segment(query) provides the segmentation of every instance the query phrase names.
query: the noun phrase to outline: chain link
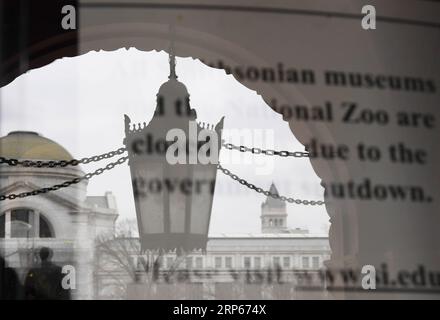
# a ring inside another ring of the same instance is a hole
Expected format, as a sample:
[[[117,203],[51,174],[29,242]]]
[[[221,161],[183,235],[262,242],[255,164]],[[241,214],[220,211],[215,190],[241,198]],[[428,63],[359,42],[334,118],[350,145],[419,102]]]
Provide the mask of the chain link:
[[[7,164],[10,166],[34,167],[41,168],[50,168],[59,167],[76,166],[80,164],[87,164],[92,162],[96,162],[114,157],[114,156],[123,154],[126,150],[125,146],[118,149],[102,154],[79,159],[65,160],[53,161],[55,160],[45,161],[20,160],[18,159],[9,159],[4,157],[0,157],[0,164]],[[226,142],[222,139],[222,146],[229,150],[237,150],[241,152],[250,152],[253,154],[262,154],[270,156],[291,157],[300,158],[309,157],[309,153],[299,151],[293,152],[284,150],[280,151],[269,149],[265,150],[257,147],[250,148],[242,145],[238,146]]]
[[[300,158],[309,157],[309,153],[307,152],[295,151],[296,152],[286,151],[280,151],[269,149],[262,149],[257,147],[253,147],[251,148],[241,145],[238,146],[231,143],[226,143],[225,140],[222,140],[222,146],[229,150],[237,150],[241,152],[250,152],[254,154],[263,154],[269,156],[292,157],[296,158]]]
[[[116,166],[122,164],[128,160],[128,156],[119,158],[117,161],[108,164],[104,167],[98,169],[91,173],[88,173],[80,177],[75,178],[71,180],[66,181],[60,184],[57,184],[50,187],[45,187],[43,188],[17,194],[0,195],[0,201],[9,200],[13,200],[19,198],[23,198],[31,196],[35,196],[37,195],[46,193],[68,187],[74,184],[76,184],[84,180],[88,180],[95,176],[99,175],[107,171],[112,169]]]
[[[56,161],[52,160],[48,161],[36,161],[28,160],[8,159],[0,156],[0,164],[7,164],[10,166],[19,166],[28,167],[47,168],[62,167],[71,166],[76,166],[80,164],[87,164],[92,162],[96,162],[100,161],[104,159],[109,159],[117,155],[123,154],[127,149],[124,147],[102,154],[90,157],[86,157],[81,159],[63,160]]]
[[[270,196],[270,197],[291,203],[307,205],[323,205],[325,201],[306,200],[296,199],[289,197],[281,196],[279,195],[255,186],[255,185],[246,181],[246,180],[239,177],[228,169],[224,168],[218,163],[217,167],[220,171],[234,180],[247,187],[248,188],[266,196]]]
[[[91,162],[96,162],[114,157],[114,156],[123,154],[127,149],[123,147],[114,151],[86,158],[79,159],[52,161],[39,161],[9,159],[0,156],[0,164],[7,164],[11,166],[20,166],[27,167],[48,168],[72,166],[76,166],[80,164],[87,164]],[[53,186],[16,194],[0,195],[0,201],[9,200],[13,200],[17,198],[24,198],[29,196],[33,196],[65,188],[78,183],[84,180],[88,180],[107,171],[112,169],[117,165],[121,164],[128,160],[128,157],[121,157],[115,162],[107,164],[104,168],[100,168],[91,173],[88,173],[81,177],[78,177]],[[227,169],[218,164],[217,168],[225,174],[229,176],[236,181],[252,190],[270,197],[291,203],[307,205],[323,205],[324,201],[306,200],[296,199],[275,194],[254,185],[239,177],[231,172]],[[265,150],[257,147],[250,148],[242,145],[238,146],[228,143],[222,140],[222,144],[226,149],[233,150],[237,150],[241,152],[250,152],[254,154],[262,154],[270,156],[276,155],[282,157],[293,157],[298,158],[309,157],[309,152],[302,152],[278,151],[269,149]]]

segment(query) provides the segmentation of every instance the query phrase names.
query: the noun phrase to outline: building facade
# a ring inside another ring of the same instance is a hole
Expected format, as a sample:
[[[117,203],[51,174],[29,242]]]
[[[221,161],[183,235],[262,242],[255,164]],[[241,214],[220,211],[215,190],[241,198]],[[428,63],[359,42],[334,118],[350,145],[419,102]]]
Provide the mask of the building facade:
[[[268,197],[261,205],[261,233],[229,234],[210,234],[206,252],[196,251],[177,256],[175,252],[140,254],[140,246],[137,238],[115,238],[119,245],[113,245],[117,250],[108,250],[112,245],[106,245],[102,255],[97,251],[102,260],[101,268],[96,271],[96,299],[126,298],[131,299],[267,299],[326,298],[325,283],[319,275],[325,268],[324,262],[330,258],[330,249],[327,236],[312,234],[303,228],[289,229],[287,225],[287,214],[285,202]],[[272,183],[271,192],[278,194],[276,186]],[[149,263],[152,259],[157,263],[153,266]]]
[[[94,242],[99,234],[113,232],[115,222],[118,217],[115,198],[110,191],[103,196],[87,196],[87,181],[83,179],[80,183],[54,191],[33,196],[0,202],[0,253],[6,261],[7,265],[17,271],[22,283],[28,270],[39,263],[38,249],[42,247],[47,247],[53,250],[53,262],[62,267],[68,265],[75,269],[72,299],[89,299],[93,297]],[[0,164],[0,194],[16,194],[54,185],[83,176],[84,172],[78,167],[39,167],[11,166]],[[0,139],[0,156],[9,159],[42,161],[73,160],[71,154],[57,143],[36,133],[19,131],[10,133]]]

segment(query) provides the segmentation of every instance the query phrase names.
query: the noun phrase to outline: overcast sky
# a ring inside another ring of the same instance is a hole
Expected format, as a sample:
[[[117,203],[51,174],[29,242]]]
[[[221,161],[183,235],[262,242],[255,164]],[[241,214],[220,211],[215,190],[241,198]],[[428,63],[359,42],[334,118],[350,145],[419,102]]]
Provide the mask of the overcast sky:
[[[133,122],[149,122],[156,105],[156,94],[161,84],[166,81],[169,73],[167,53],[161,52],[144,52],[133,49],[122,49],[112,52],[92,52],[78,57],[61,59],[45,67],[28,72],[0,90],[0,132],[2,136],[13,130],[24,130],[35,131],[61,144],[76,158],[103,153],[121,147],[124,134],[124,114],[129,115]],[[275,149],[304,151],[303,146],[297,141],[280,115],[271,110],[257,93],[248,89],[222,70],[210,68],[199,61],[189,58],[178,58],[176,70],[179,78],[188,88],[191,106],[197,110],[198,121],[216,124],[225,115],[224,130],[247,128],[257,135],[251,144],[260,147],[270,147],[273,139]],[[255,185],[268,189],[273,180],[281,195],[317,200],[323,200],[323,189],[308,160],[302,159],[258,156],[249,154],[241,155],[241,164],[232,163],[230,156],[235,152],[222,149],[220,160],[224,166]],[[210,233],[256,233],[260,231],[261,204],[266,197],[250,190],[218,172],[210,229]],[[135,213],[129,167],[125,164],[89,181],[88,195],[103,195],[105,191],[112,191],[116,197],[121,218],[135,218]],[[325,234],[328,227],[328,216],[323,206],[315,207],[287,204],[289,228],[307,228],[313,233]],[[104,162],[82,166],[85,173],[104,166]]]

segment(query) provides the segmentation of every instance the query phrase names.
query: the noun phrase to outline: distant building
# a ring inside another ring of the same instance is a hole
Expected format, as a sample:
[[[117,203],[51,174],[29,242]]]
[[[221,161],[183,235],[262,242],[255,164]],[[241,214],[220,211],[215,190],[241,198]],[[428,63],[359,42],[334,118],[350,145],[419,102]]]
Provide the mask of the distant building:
[[[261,233],[286,233],[305,234],[309,231],[300,228],[292,229],[288,228],[287,223],[287,216],[286,203],[280,199],[276,199],[272,197],[267,197],[266,201],[262,203],[261,208],[262,208],[261,221]],[[269,191],[273,194],[279,195],[278,191],[274,183],[272,183]]]
[[[96,272],[96,298],[101,299],[115,298],[146,299],[258,299],[262,298],[289,299],[302,297],[296,288],[301,285],[298,281],[299,276],[305,273],[317,275],[318,271],[324,268],[324,261],[330,258],[330,249],[327,235],[313,235],[304,229],[288,229],[287,224],[287,214],[285,202],[268,197],[262,205],[261,224],[261,233],[225,234],[210,234],[206,254],[199,252],[193,252],[178,258],[174,253],[163,255],[159,260],[157,278],[153,282],[151,269],[146,272],[145,266],[148,256],[138,254],[140,247],[138,238],[122,238],[113,240],[121,242],[114,246],[113,257],[107,256],[111,245],[107,246],[102,258],[97,250],[97,258],[114,264]],[[315,284],[309,282],[308,285],[324,287],[322,281]],[[272,183],[271,192],[278,194],[276,187]],[[120,261],[131,260],[120,265]],[[319,292],[321,298],[324,290]]]
[[[94,241],[99,234],[109,232],[113,233],[115,221],[118,215],[115,198],[110,191],[103,196],[87,196],[87,181],[84,180],[77,184],[55,191],[13,200],[8,200],[0,202],[0,254],[5,257],[9,266],[15,268],[23,281],[27,270],[38,262],[38,248],[45,246],[54,250],[53,261],[59,265],[71,265],[75,267],[76,273],[76,289],[71,293],[74,299],[88,299],[93,297],[93,290]],[[40,168],[17,166],[9,166],[3,163],[0,167],[0,194],[20,193],[54,185],[82,176],[84,172],[78,167],[52,167]],[[0,157],[16,159],[27,159],[36,161],[63,160],[69,160],[73,159],[70,153],[57,143],[34,132],[17,131],[0,138]]]

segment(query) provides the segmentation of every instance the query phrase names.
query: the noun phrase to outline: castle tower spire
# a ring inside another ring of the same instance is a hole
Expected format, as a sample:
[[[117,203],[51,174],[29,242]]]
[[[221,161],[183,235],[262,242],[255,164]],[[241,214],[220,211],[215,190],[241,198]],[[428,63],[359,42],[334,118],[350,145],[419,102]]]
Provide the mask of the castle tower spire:
[[[169,50],[169,67],[170,69],[169,80],[177,80],[177,76],[175,68],[176,64],[175,52],[174,43],[175,33],[175,29],[174,24],[170,24],[169,29],[171,40]]]
[[[268,196],[261,206],[262,210],[261,219],[261,229],[262,233],[281,233],[287,231],[287,215],[286,206],[285,202],[279,199],[275,199],[269,196]],[[273,181],[270,187],[270,191],[272,194],[279,195],[278,191]]]
[[[175,56],[173,52],[172,51],[169,55],[169,61],[170,73],[168,78],[171,80],[177,80],[176,69],[175,71],[176,61]]]

